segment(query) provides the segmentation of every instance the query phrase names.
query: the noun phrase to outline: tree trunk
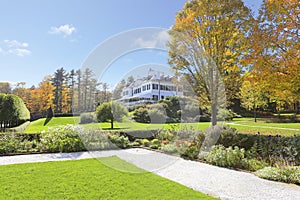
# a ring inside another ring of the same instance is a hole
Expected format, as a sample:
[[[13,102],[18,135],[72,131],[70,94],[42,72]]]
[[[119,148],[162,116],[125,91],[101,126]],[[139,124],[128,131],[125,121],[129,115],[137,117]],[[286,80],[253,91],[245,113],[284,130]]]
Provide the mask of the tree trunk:
[[[114,129],[114,125],[113,124],[114,120],[115,119],[111,118],[111,129]]]
[[[255,106],[254,109],[254,122],[257,122],[257,114]]]

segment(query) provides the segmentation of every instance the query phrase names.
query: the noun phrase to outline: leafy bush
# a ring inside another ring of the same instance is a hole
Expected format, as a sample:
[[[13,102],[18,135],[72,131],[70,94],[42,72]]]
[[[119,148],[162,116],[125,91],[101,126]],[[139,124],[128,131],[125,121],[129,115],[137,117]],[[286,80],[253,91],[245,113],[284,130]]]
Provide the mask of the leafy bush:
[[[148,147],[150,145],[150,141],[147,139],[142,139],[142,146]]]
[[[136,122],[144,123],[148,123],[150,122],[150,118],[148,112],[148,108],[143,107],[139,107],[139,108],[134,110],[133,115],[132,119],[133,118]]]
[[[121,137],[119,134],[112,134],[114,135],[109,135],[109,137],[110,141],[118,147],[123,149],[126,148],[130,147],[131,145],[129,140],[128,137],[122,135]]]
[[[219,109],[217,117],[219,121],[220,120],[231,121],[233,119],[234,115],[234,114],[231,110],[225,109]]]
[[[40,150],[37,147],[38,142],[40,137],[36,134],[29,134],[9,133],[2,133],[4,134],[0,134],[0,154],[5,155],[13,153],[35,152]]]
[[[212,164],[219,166],[225,167],[229,167],[242,168],[243,164],[243,160],[245,156],[245,152],[244,149],[240,149],[237,146],[233,148],[231,147],[225,148],[224,146],[220,145],[215,145],[207,155],[205,158],[206,161]]]
[[[158,139],[153,139],[152,141],[151,139],[151,144],[154,145],[160,145],[160,143]]]
[[[290,183],[294,183],[300,185],[300,167],[291,166],[287,166],[287,167],[280,168],[276,167],[266,167],[257,171],[255,174],[260,177],[265,179],[284,182]]]
[[[268,163],[267,163],[263,161],[258,160],[254,158],[250,159],[246,158],[243,161],[243,168],[250,171],[256,171],[263,168],[268,166]]]
[[[162,145],[161,148],[161,150],[167,153],[173,153],[177,152],[177,149],[175,145],[173,144],[165,144],[167,145]]]
[[[30,119],[30,115],[29,111],[21,98],[15,95],[11,94],[0,94],[0,128],[8,128],[16,126]]]
[[[97,122],[96,117],[94,114],[90,113],[82,113],[80,116],[80,124],[87,124]]]
[[[109,137],[110,133],[108,132],[104,132],[100,130],[89,130],[87,131],[81,132],[80,135],[81,140],[87,150],[104,150],[113,149],[117,147],[110,141]]]
[[[66,126],[62,126],[55,128],[49,128],[49,130],[50,131],[41,133],[40,138],[40,147],[43,152],[72,152],[81,151],[85,150],[84,146],[79,136],[83,131],[83,128],[79,126],[68,125]]]
[[[159,149],[159,145],[153,144],[152,143],[149,147],[149,148],[154,149]]]

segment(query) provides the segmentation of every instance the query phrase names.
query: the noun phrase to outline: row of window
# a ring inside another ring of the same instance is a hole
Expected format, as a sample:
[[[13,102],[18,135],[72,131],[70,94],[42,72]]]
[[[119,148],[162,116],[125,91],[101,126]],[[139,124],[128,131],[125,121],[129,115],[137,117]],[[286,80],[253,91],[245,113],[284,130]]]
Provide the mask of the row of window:
[[[152,84],[152,89],[154,90],[158,90],[158,89],[166,91],[176,91],[176,86],[162,85],[156,84]],[[143,91],[150,90],[151,88],[151,84],[146,84],[148,85],[143,85],[142,88],[138,88],[133,91],[133,94],[137,94],[142,92]],[[124,91],[123,93],[124,97],[126,95],[128,95],[128,91]],[[181,92],[182,90],[182,88],[180,87],[178,87],[178,91]]]

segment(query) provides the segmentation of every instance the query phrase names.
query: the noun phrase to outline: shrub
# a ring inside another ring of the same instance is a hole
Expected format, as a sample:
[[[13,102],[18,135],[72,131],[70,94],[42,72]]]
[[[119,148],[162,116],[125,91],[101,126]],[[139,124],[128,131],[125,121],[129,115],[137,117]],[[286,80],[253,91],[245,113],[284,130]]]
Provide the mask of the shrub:
[[[29,111],[21,98],[15,95],[11,94],[0,94],[0,128],[8,128],[16,126],[30,119],[30,115]]]
[[[243,161],[243,168],[250,171],[256,171],[263,168],[268,166],[268,163],[267,163],[263,161],[258,160],[254,158],[250,159],[246,158]]]
[[[147,139],[142,139],[141,143],[142,141],[142,146],[148,147],[150,145],[150,141]]]
[[[86,150],[85,149],[83,145],[79,136],[83,131],[83,128],[79,126],[68,125],[66,126],[62,126],[55,128],[49,128],[48,132],[41,133],[40,136],[40,147],[42,151],[47,152],[73,152]]]
[[[90,113],[82,113],[80,116],[80,124],[85,124],[97,122],[96,117],[94,114]]]
[[[9,133],[2,133],[4,134],[0,134],[0,154],[5,155],[13,153],[14,153],[35,152],[40,150],[37,147],[37,146],[39,139],[38,135],[36,134],[29,134]]]
[[[150,118],[148,112],[148,108],[143,107],[139,107],[139,108],[134,110],[133,115],[132,119],[133,118],[136,122],[146,123],[149,123],[150,122]]]
[[[173,144],[165,144],[167,145],[162,145],[161,148],[161,150],[167,153],[173,153],[177,152],[176,146]]]
[[[215,145],[207,155],[205,158],[205,160],[212,164],[219,166],[225,167],[229,167],[242,168],[243,164],[243,160],[245,156],[245,152],[244,149],[240,149],[237,146],[233,148],[231,147],[225,148],[224,146],[220,145]]]
[[[109,136],[110,141],[114,144],[119,148],[123,148],[121,149],[127,148],[131,146],[128,137],[122,135],[121,137],[119,134],[112,134],[110,135]]]
[[[222,120],[229,121],[233,119],[234,115],[234,114],[231,110],[225,109],[219,109],[218,114],[217,116],[218,120]]]
[[[153,139],[152,141],[151,139],[151,144],[154,145],[160,145],[160,143],[158,139]]]
[[[272,167],[266,167],[257,171],[255,174],[260,177],[265,179],[284,182],[290,183],[294,183],[300,185],[300,167],[290,166],[287,167],[282,168]]]
[[[89,130],[80,133],[80,137],[82,141],[82,142],[87,150],[105,150],[112,149],[116,148],[116,144],[115,146],[110,140],[109,137],[110,133],[108,132],[104,132],[100,130]]]
[[[152,143],[149,147],[149,148],[154,149],[158,149],[159,147],[159,145],[153,144]]]

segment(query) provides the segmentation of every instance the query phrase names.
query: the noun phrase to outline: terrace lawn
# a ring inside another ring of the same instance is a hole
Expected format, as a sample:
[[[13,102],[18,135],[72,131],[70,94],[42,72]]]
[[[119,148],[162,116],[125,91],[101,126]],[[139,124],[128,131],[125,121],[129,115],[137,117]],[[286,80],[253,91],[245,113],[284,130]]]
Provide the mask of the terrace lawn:
[[[290,136],[296,134],[300,134],[300,123],[269,123],[262,119],[258,119],[258,122],[255,123],[252,118],[237,118],[230,122],[218,122],[220,123],[224,123],[232,127],[237,129],[240,133],[251,134],[255,134],[259,132],[265,135],[275,135],[277,134],[285,136]],[[180,129],[197,130],[204,130],[212,124],[209,122],[192,123],[170,124],[151,124],[139,123],[131,121],[127,119],[122,122],[116,122],[114,125],[115,130],[142,130],[165,129],[171,129],[176,130]],[[58,118],[54,117],[44,126],[46,120],[45,118],[33,121],[25,131],[25,133],[38,133],[43,130],[47,131],[51,127],[62,125],[73,124],[78,124],[79,120],[79,117],[60,117]],[[83,124],[82,126],[86,129],[97,129],[110,130],[110,123],[92,123],[90,124]]]
[[[0,199],[173,199],[216,199],[164,178],[142,170],[116,157],[109,157],[107,158],[101,158],[101,162],[96,159],[89,159],[73,161],[65,161],[41,163],[19,164],[14,165],[0,166]],[[131,173],[118,171],[104,165],[107,162],[120,166],[129,171],[140,172],[142,173]]]

